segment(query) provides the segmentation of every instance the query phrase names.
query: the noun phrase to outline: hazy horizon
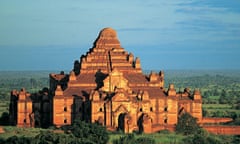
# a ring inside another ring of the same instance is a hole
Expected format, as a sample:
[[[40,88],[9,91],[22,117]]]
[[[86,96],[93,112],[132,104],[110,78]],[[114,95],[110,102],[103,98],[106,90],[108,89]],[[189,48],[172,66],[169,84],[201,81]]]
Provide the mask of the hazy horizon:
[[[6,0],[0,1],[0,18],[1,22],[0,27],[0,71],[51,70],[66,70],[70,71],[73,67],[74,60],[77,60],[91,48],[100,30],[106,27],[111,27],[116,30],[122,47],[127,51],[133,53],[135,57],[140,57],[142,69],[153,70],[179,69],[194,70],[240,70],[240,20],[240,1],[227,1],[207,0],[199,1],[195,0],[171,1],[156,0],[148,1],[110,1],[87,1],[83,2],[74,0],[68,1],[57,0],[49,1],[43,0],[38,2],[29,0],[24,0],[20,1],[14,0],[10,1]]]

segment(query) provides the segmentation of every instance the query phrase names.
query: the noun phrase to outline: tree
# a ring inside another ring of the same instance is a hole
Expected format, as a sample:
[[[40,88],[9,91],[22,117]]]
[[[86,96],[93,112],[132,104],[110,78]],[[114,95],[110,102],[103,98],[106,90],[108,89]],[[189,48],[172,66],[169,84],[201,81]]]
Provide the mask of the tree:
[[[193,117],[188,113],[184,113],[180,118],[179,116],[178,122],[176,126],[176,131],[177,133],[181,133],[185,135],[193,134],[195,132],[200,128],[198,124],[197,123],[197,119]]]
[[[240,110],[240,102],[239,100],[236,104],[235,109]]]
[[[65,129],[65,132],[68,132],[70,130],[74,136],[81,139],[85,141],[89,141],[90,144],[91,140],[93,143],[104,144],[108,142],[109,138],[108,132],[107,132],[106,128],[98,124],[94,123],[95,124],[87,123],[86,123],[80,120],[78,120],[74,122],[73,125]]]
[[[1,117],[0,118],[0,125],[9,125],[9,113],[7,112],[3,112]]]
[[[229,98],[227,94],[226,90],[223,89],[220,96],[219,101],[220,104],[227,104],[229,102]]]
[[[41,131],[40,134],[39,134],[34,138],[33,143],[36,144],[46,144],[44,143],[51,144],[58,144],[59,142],[59,138],[58,134],[54,133],[51,131]]]
[[[33,78],[30,79],[31,87],[32,89],[36,87],[37,83],[37,80]]]
[[[213,135],[209,134],[206,130],[200,128],[200,129],[197,130],[194,134],[195,135],[191,135],[184,138],[183,141],[186,144],[220,144],[222,143],[220,137],[216,136],[218,135]]]

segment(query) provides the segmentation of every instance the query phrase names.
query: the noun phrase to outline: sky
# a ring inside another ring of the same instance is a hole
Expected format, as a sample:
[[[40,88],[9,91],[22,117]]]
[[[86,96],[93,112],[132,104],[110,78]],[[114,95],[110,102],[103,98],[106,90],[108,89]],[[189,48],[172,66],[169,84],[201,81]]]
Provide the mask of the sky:
[[[116,30],[122,47],[127,51],[133,53],[135,57],[140,57],[142,68],[146,70],[183,69],[240,69],[240,0],[172,0],[168,1],[164,0],[123,0],[119,1],[111,0],[90,0],[86,1],[76,0],[43,0],[39,1],[27,0],[0,0],[0,71],[31,70],[72,70],[74,61],[79,60],[81,55],[86,53],[93,45],[94,40],[97,38],[100,30],[106,27],[111,27]]]

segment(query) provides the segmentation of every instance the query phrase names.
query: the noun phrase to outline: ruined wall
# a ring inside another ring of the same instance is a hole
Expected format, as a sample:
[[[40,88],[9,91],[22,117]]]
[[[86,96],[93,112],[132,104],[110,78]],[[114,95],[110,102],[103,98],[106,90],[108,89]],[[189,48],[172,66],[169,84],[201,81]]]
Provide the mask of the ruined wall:
[[[240,135],[240,126],[231,126],[215,125],[211,125],[209,126],[203,126],[203,128],[207,130],[207,131],[215,134],[228,135]]]

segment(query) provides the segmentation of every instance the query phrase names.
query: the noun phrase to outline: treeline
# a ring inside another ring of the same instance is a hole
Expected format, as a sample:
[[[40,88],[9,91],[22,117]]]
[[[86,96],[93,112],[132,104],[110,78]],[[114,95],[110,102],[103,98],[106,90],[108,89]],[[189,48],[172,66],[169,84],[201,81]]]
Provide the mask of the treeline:
[[[46,71],[14,71],[6,72],[8,71],[4,71],[0,72],[0,100],[3,101],[9,101],[11,89],[12,90],[14,89],[19,90],[24,87],[25,88],[30,92],[37,92],[40,90],[44,87],[48,87],[49,85],[49,77],[48,77],[50,72]]]
[[[229,71],[229,73],[225,75],[213,74],[207,74],[201,75],[201,73],[200,72],[198,77],[195,73],[195,76],[185,76],[177,75],[176,73],[173,75],[167,75],[165,79],[166,88],[167,90],[167,86],[171,83],[174,83],[175,87],[177,91],[183,91],[184,87],[188,87],[192,90],[197,89],[195,88],[200,89],[201,92],[203,97],[203,103],[206,104],[228,104],[235,105],[236,109],[240,107],[239,102],[240,104],[240,75],[235,74],[231,74]]]

